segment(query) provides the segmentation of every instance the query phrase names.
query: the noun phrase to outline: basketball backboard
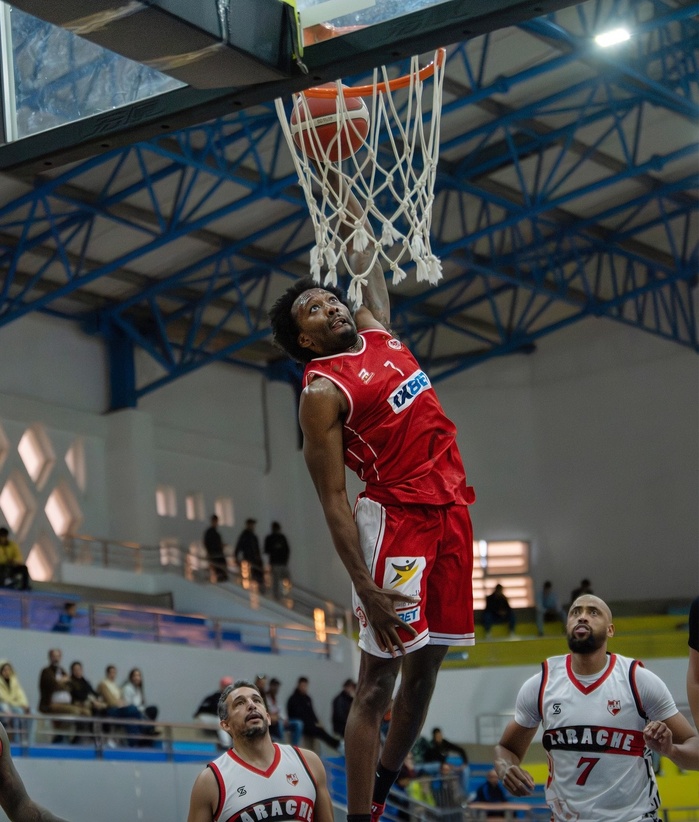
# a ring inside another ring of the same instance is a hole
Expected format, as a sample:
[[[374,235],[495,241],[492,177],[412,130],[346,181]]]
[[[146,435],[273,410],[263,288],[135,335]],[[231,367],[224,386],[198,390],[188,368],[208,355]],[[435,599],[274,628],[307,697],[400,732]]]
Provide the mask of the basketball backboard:
[[[64,29],[69,37],[87,40],[111,57],[98,62],[96,82],[100,82],[99,72],[113,70],[122,58],[151,70],[142,96],[115,103],[60,124],[50,122],[50,130],[13,137],[11,128],[0,146],[0,169],[22,171],[28,175],[162,133],[198,123],[332,80],[356,75],[371,69],[575,4],[572,0],[427,0],[295,0],[306,45],[301,55],[291,6],[281,0],[227,0],[208,0],[194,5],[186,0],[153,0],[125,4],[120,0],[66,0],[58,5],[37,0],[14,0],[13,6],[0,1],[0,8],[16,9]],[[5,113],[12,115],[18,67],[12,64],[12,43],[5,25],[3,85]],[[22,68],[40,76],[45,49],[26,50],[37,63]]]

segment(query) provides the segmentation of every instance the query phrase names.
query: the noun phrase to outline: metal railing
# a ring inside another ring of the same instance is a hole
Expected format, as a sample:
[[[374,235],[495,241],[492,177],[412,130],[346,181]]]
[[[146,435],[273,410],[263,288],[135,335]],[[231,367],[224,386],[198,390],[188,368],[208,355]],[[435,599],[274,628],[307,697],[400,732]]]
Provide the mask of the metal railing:
[[[78,635],[176,644],[230,650],[321,655],[329,658],[343,633],[338,629],[324,626],[313,628],[298,624],[277,624],[261,621],[206,616],[201,614],[181,613],[161,608],[148,608],[123,604],[79,603],[69,633]],[[53,631],[65,598],[34,591],[30,594],[0,589],[0,624],[5,628],[12,628]]]
[[[63,547],[65,556],[70,562],[142,573],[174,573],[194,582],[214,584],[214,579],[204,547],[191,546],[186,548],[172,542],[156,546],[147,546],[135,542],[114,540],[86,535],[68,534],[63,537]],[[349,635],[353,626],[351,612],[342,605],[322,597],[288,580],[284,587],[284,595],[276,602],[295,613],[314,620],[319,609],[323,612],[325,624]],[[265,568],[265,582],[263,590],[252,578],[248,562],[238,564],[230,554],[229,546],[226,558],[229,580],[223,583],[215,583],[219,588],[240,591],[254,598],[264,596],[264,591],[271,591],[269,569]]]

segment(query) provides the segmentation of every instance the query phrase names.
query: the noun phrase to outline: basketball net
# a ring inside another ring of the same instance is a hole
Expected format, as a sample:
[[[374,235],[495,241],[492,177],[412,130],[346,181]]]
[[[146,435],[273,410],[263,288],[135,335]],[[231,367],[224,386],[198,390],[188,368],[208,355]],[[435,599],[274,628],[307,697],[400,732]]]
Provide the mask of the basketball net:
[[[372,83],[358,87],[344,87],[340,81],[292,95],[298,122],[304,122],[311,133],[308,140],[294,141],[282,99],[275,101],[278,116],[310,211],[316,242],[310,253],[310,273],[319,284],[325,268],[324,284],[337,284],[338,265],[342,264],[352,278],[347,297],[355,304],[361,303],[361,291],[376,263],[392,273],[392,281],[395,286],[407,277],[403,266],[411,261],[415,263],[417,281],[436,284],[442,277],[441,261],[431,251],[430,234],[439,143],[445,52],[440,48],[431,64],[421,69],[417,57],[412,57],[409,74],[391,81],[385,66],[374,70]],[[346,139],[361,140],[359,150],[343,159],[330,160],[317,135],[308,106],[308,97],[336,97],[337,130],[345,129]],[[369,128],[365,138],[358,134],[347,114],[346,97],[369,97]],[[352,271],[349,259],[351,251],[360,252],[362,271]],[[347,205],[352,194],[360,205],[361,218],[348,210]],[[374,238],[366,229],[366,223],[379,228]],[[307,154],[307,143],[313,147],[315,160]]]

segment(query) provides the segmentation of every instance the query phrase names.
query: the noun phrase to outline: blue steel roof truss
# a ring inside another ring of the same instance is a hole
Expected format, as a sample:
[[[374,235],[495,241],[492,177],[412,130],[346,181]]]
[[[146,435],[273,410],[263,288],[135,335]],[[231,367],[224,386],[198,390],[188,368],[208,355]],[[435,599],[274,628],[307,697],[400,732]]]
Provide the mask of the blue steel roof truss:
[[[699,121],[697,26],[689,7],[655,1],[655,17],[638,21],[639,36],[623,57],[592,52],[588,36],[599,28],[600,16],[628,15],[640,6],[631,2],[585,3],[578,7],[576,32],[563,28],[556,13],[521,24],[520,29],[556,48],[531,67],[502,76],[491,71],[491,36],[451,48],[449,57],[470,86],[446,85],[455,98],[444,105],[444,118],[457,114],[466,125],[475,107],[486,107],[492,116],[444,142],[436,189],[433,228],[435,252],[445,260],[446,280],[416,297],[394,291],[394,328],[409,342],[436,382],[494,357],[515,352],[532,353],[538,339],[587,316],[604,317],[636,327],[699,351],[693,296],[699,262],[696,231],[698,174],[679,171],[696,152],[695,144],[673,146],[647,157],[641,139],[648,115],[659,107],[696,125]],[[304,272],[312,240],[306,206],[286,156],[287,149],[271,104],[104,154],[81,163],[0,208],[0,326],[36,310],[73,318],[108,341],[112,374],[113,408],[136,404],[140,396],[209,362],[226,361],[296,381],[299,369],[281,367],[270,345],[266,316],[274,278],[292,278]],[[72,309],[57,307],[100,278],[118,274],[190,235],[202,238],[211,252],[153,276],[140,274],[128,295]],[[591,69],[588,76],[514,107],[502,102],[508,91],[577,62]],[[236,237],[219,233],[222,221],[253,209],[261,216],[255,230]],[[120,253],[104,261],[98,251],[100,228],[119,226],[127,238]],[[139,385],[133,349],[155,360],[162,374]],[[102,183],[95,197],[80,196],[81,181],[98,171]],[[285,215],[265,223],[265,201],[284,202]],[[635,196],[618,202],[615,189],[633,179]],[[593,180],[584,175],[590,160],[605,171]],[[137,181],[122,183],[125,168],[138,167]],[[237,195],[221,204],[219,195],[233,182]],[[274,236],[275,252],[264,251],[265,241]],[[584,199],[585,214],[575,213]]]

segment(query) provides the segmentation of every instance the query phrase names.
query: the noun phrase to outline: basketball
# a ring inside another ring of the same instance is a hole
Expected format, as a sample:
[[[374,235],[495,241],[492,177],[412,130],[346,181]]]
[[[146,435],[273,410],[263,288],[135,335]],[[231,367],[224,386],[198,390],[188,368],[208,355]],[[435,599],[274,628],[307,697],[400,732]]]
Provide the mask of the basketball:
[[[315,97],[305,94],[302,100],[296,100],[290,119],[290,128],[293,139],[298,148],[304,150],[308,157],[320,162],[326,161],[335,162],[349,158],[362,146],[369,130],[369,114],[367,106],[360,97],[344,97],[344,105],[339,97]]]

